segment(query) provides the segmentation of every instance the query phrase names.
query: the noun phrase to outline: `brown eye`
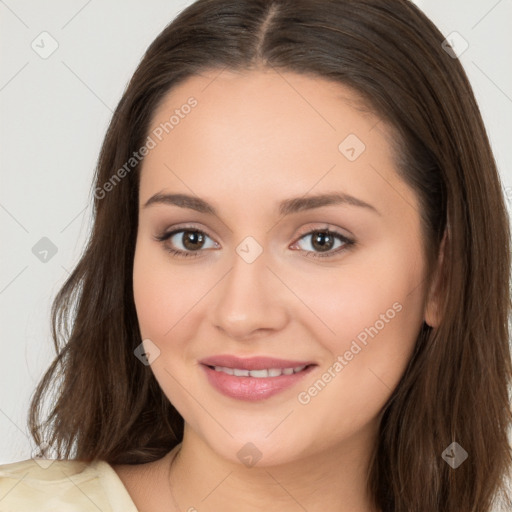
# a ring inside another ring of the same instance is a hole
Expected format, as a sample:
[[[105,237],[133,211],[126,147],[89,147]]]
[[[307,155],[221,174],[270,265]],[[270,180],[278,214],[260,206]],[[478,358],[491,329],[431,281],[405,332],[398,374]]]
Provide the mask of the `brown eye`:
[[[211,239],[207,234],[197,229],[188,228],[182,228],[154,237],[158,241],[164,243],[166,250],[175,256],[180,257],[193,257],[198,256],[202,253],[201,249],[218,247],[218,244],[212,240],[212,245],[209,247],[204,245],[207,239]]]
[[[309,244],[310,248],[302,249],[306,254],[307,257],[332,257],[350,248],[356,244],[355,240],[351,240],[340,233],[339,232],[323,229],[321,230],[313,230],[301,236],[299,240],[293,245],[299,245],[300,241],[309,237],[312,240]],[[336,246],[337,241],[340,243]]]
[[[183,233],[181,240],[184,247],[188,250],[196,250],[201,248],[204,243],[205,238],[204,234],[198,231],[183,231],[184,235]]]
[[[330,250],[334,245],[335,239],[329,232],[323,231],[313,232],[312,241],[312,246],[316,249],[322,252]]]

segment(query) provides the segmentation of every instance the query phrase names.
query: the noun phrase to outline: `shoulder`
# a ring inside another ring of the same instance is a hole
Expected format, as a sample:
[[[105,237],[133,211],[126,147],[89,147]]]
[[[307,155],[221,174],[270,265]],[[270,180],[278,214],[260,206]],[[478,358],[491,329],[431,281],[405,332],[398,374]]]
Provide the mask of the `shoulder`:
[[[5,512],[15,511],[20,512],[37,510],[42,512],[60,510],[65,506],[66,512],[80,511],[125,512],[138,512],[123,484],[111,466],[104,461],[98,460],[90,463],[74,460],[60,460],[29,459],[0,466],[0,511]]]

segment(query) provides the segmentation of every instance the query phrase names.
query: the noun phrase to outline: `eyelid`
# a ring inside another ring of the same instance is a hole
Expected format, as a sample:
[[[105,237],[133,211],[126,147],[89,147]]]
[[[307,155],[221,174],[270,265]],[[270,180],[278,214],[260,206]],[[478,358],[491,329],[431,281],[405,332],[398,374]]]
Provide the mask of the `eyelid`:
[[[353,234],[347,234],[339,233],[338,229],[341,229],[327,223],[323,223],[322,227],[315,227],[315,223],[310,223],[300,229],[297,238],[301,238],[303,236],[309,234],[313,231],[328,231],[338,233],[344,237],[348,239],[353,239]],[[197,225],[186,224],[182,225],[179,224],[175,226],[174,225],[171,231],[165,231],[160,235],[154,237],[159,238],[166,237],[169,235],[174,234],[178,231],[185,230],[197,231],[205,234],[213,240],[216,240],[208,232],[207,230],[201,227],[197,227]]]
[[[334,250],[330,250],[323,252],[310,251],[299,249],[300,252],[303,252],[305,257],[316,259],[326,259],[333,258],[355,247],[358,243],[352,235],[348,236],[341,232],[339,227],[333,227],[326,223],[324,223],[323,227],[307,226],[301,229],[299,234],[296,239],[291,245],[291,247],[296,246],[300,241],[300,240],[306,236],[311,236],[315,233],[326,232],[330,234],[335,238],[341,241],[343,245]]]
[[[205,228],[199,227],[196,225],[186,224],[182,225],[178,224],[179,225],[174,226],[169,230],[163,230],[160,235],[155,235],[154,238],[157,239],[167,238],[181,231],[194,231],[202,233],[206,235],[210,238],[215,241],[214,237],[211,236]]]
[[[181,232],[196,232],[206,236],[216,245],[215,249],[219,248],[220,244],[204,229],[193,226],[187,225],[189,226],[178,226],[174,227],[170,230],[153,236],[154,240],[163,244],[169,241],[172,237]],[[167,249],[169,252],[177,254],[193,254],[198,255],[203,252],[207,250],[202,248],[196,251],[184,251],[180,249],[170,250],[172,249]]]
[[[304,236],[311,235],[316,232],[329,232],[343,242],[343,247],[333,250],[329,250],[324,253],[299,249],[299,251],[305,253],[305,257],[316,258],[325,258],[334,257],[338,254],[344,252],[357,244],[356,240],[352,235],[348,236],[339,231],[340,228],[334,227],[324,222],[323,227],[311,226],[312,223],[301,228],[299,233],[290,246],[295,246]],[[219,243],[205,229],[189,224],[175,226],[169,231],[165,231],[161,234],[153,237],[158,242],[164,243],[176,234],[185,231],[197,232],[205,235],[213,241],[219,247]],[[196,251],[185,251],[178,249],[165,249],[176,257],[199,256],[206,249],[200,249]]]
[[[341,236],[349,240],[353,240],[353,235],[348,232],[345,234],[341,232],[342,229],[327,223],[323,223],[320,227],[316,227],[320,223],[309,223],[304,227],[300,228],[297,238],[298,239],[305,235],[310,234],[313,232],[319,232],[328,231]]]

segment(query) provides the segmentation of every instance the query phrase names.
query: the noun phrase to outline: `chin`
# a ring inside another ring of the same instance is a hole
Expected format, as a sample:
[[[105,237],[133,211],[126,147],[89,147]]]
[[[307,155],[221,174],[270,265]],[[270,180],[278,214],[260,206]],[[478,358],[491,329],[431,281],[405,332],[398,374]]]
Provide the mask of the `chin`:
[[[297,451],[297,447],[304,445],[287,436],[286,440],[281,437],[277,436],[272,441],[267,435],[267,433],[255,434],[247,431],[243,434],[237,435],[231,432],[235,437],[228,440],[224,437],[220,439],[207,440],[207,442],[214,451],[220,456],[234,464],[247,468],[258,467],[267,467],[287,464],[295,461],[303,455]]]

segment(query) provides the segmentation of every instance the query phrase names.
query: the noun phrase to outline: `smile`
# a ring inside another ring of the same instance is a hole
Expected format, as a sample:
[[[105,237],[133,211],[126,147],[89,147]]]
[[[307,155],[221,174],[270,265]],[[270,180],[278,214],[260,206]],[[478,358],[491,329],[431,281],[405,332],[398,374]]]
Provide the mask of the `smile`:
[[[218,392],[230,398],[245,401],[260,401],[269,398],[286,390],[291,390],[317,366],[316,364],[303,365],[294,367],[257,369],[253,370],[201,364],[201,367],[205,373],[209,384]]]
[[[282,375],[290,375],[302,371],[306,367],[305,365],[292,368],[274,368],[255,370],[250,370],[234,368],[215,366],[211,367],[216,371],[225,373],[229,375],[233,375],[237,377],[252,377],[259,378],[278,377]]]

